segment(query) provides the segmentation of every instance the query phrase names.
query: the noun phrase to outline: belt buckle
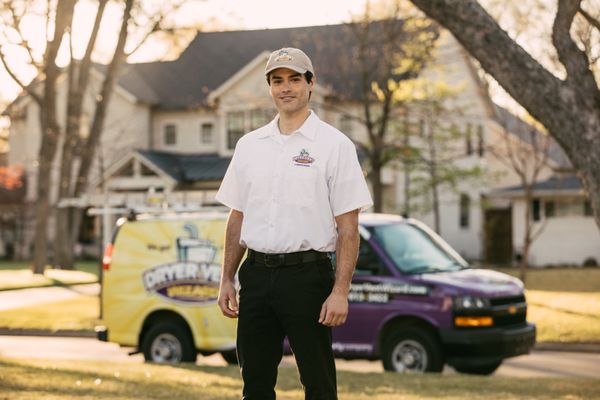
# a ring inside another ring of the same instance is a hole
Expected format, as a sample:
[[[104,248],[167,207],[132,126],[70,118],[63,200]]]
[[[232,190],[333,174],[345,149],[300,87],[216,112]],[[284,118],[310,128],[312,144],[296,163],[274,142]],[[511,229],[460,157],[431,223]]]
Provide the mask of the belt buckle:
[[[272,268],[277,267],[284,264],[284,254],[265,254],[264,261],[265,265]]]

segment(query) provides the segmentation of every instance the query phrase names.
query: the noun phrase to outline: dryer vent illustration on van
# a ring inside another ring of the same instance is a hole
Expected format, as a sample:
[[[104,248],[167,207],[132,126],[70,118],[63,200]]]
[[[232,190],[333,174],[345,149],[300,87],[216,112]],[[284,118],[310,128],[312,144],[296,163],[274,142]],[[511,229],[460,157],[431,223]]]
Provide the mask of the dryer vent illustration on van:
[[[220,264],[214,262],[217,249],[211,241],[199,237],[197,226],[188,222],[183,228],[187,235],[176,237],[177,261],[155,266],[144,271],[142,275],[145,291],[175,302],[194,303],[213,303],[217,300],[220,269]]]

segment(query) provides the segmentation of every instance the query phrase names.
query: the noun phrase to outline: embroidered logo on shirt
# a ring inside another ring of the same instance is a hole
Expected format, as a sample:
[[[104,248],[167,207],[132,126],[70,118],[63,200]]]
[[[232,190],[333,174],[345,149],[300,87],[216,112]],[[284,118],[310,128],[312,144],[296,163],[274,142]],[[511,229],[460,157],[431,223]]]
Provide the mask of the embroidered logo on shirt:
[[[302,149],[299,156],[297,156],[293,157],[293,161],[298,165],[305,166],[310,166],[315,160],[314,158],[310,157],[309,153],[306,149]]]

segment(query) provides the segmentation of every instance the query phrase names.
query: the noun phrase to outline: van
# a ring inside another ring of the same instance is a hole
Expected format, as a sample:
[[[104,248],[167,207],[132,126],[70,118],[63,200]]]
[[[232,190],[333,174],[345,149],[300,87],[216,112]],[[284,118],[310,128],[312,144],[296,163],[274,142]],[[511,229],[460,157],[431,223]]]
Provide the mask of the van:
[[[440,372],[446,363],[460,372],[485,375],[493,373],[506,358],[529,353],[535,343],[536,326],[526,321],[527,309],[523,284],[517,279],[495,271],[473,268],[438,235],[421,222],[392,215],[364,213],[360,215],[361,242],[357,264],[349,295],[349,314],[345,324],[333,330],[333,350],[337,357],[349,359],[381,359],[385,370],[401,372]],[[216,302],[227,213],[198,213],[139,217],[120,221],[112,245],[107,248],[102,285],[102,305],[104,326],[98,330],[100,339],[138,348],[148,361],[165,362],[194,361],[197,353],[208,354],[219,351],[229,363],[235,362],[235,321],[222,316]]]

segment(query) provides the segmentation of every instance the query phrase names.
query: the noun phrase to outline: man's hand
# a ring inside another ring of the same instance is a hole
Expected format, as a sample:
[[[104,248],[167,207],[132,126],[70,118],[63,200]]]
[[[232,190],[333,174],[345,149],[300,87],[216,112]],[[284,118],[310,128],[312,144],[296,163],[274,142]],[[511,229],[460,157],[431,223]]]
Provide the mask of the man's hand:
[[[218,304],[224,316],[231,318],[237,318],[239,310],[238,309],[237,294],[234,286],[231,281],[224,281],[226,282],[221,282],[218,299]]]
[[[339,326],[345,323],[348,312],[348,303],[347,296],[343,294],[332,292],[325,301],[322,306],[319,321],[323,325],[331,327]]]

